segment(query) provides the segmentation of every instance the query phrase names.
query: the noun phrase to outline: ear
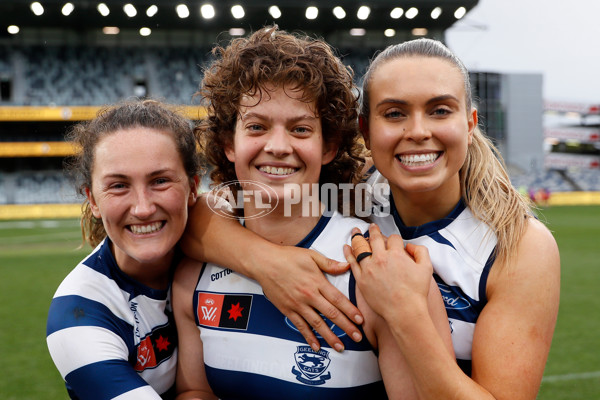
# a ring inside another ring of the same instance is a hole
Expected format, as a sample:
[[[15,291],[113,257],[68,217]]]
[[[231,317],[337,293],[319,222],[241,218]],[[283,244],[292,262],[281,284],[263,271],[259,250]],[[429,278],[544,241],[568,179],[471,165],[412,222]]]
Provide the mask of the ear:
[[[196,203],[197,199],[199,186],[200,182],[200,179],[198,175],[196,175],[191,179],[190,180],[190,192],[188,202],[188,207],[192,206]]]
[[[337,143],[331,143],[329,144],[325,143],[324,148],[324,150],[322,158],[322,165],[326,165],[334,160],[337,154],[338,150],[339,147]]]
[[[227,158],[230,162],[235,163],[235,152],[234,147],[233,140],[229,142],[224,146],[224,151]]]
[[[85,187],[85,194],[87,198],[90,205],[90,208],[94,217],[97,219],[101,219],[101,213],[99,208],[89,187]]]
[[[474,131],[478,124],[478,117],[477,110],[476,108],[472,108],[471,113],[468,117],[468,145],[471,145]]]
[[[363,137],[365,143],[365,147],[370,150],[370,133],[368,127],[368,120],[363,116],[359,116],[359,127]]]

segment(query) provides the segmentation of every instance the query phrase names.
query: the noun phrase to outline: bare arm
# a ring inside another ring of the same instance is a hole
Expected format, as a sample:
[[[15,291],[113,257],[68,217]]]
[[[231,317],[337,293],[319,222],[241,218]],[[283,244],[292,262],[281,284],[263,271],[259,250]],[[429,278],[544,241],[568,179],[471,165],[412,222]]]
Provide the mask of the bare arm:
[[[199,330],[196,325],[193,310],[193,300],[195,285],[198,279],[202,264],[191,259],[184,259],[177,268],[172,287],[172,302],[178,334],[178,359],[176,381],[177,400],[194,399],[203,399],[208,400],[217,398],[212,392],[208,383],[204,367],[202,342]]]
[[[551,234],[538,222],[532,219],[525,235],[519,244],[515,264],[493,267],[488,282],[488,302],[476,323],[472,355],[472,379],[462,372],[451,355],[447,352],[431,318],[427,318],[426,291],[430,265],[426,249],[421,246],[407,245],[406,254],[401,251],[401,239],[388,238],[387,249],[378,228],[370,229],[373,256],[358,264],[351,262],[359,287],[370,304],[387,322],[397,343],[409,366],[420,398],[435,399],[500,399],[533,400],[538,392],[554,329],[558,308],[560,270],[558,250]],[[405,307],[384,307],[391,303],[405,304]]]
[[[330,260],[314,251],[288,246],[278,246],[243,228],[236,220],[224,217],[212,212],[207,203],[210,199],[204,194],[192,209],[186,231],[181,242],[182,249],[191,258],[225,265],[259,282],[270,301],[293,322],[314,350],[320,347],[311,326],[333,347],[339,350],[343,349],[342,341],[328,328],[319,312],[331,320],[351,337],[359,342],[361,337],[360,332],[353,322],[362,323],[362,317],[358,309],[340,292],[330,284],[319,269],[334,274],[347,270],[348,265]]]
[[[369,339],[376,338],[374,345],[378,350],[378,356],[379,366],[389,399],[401,399],[406,400],[419,398],[413,379],[413,374],[407,361],[387,322],[380,316],[370,309],[359,290],[357,290],[357,300],[359,308],[365,317],[364,330],[366,335]],[[421,317],[431,319],[438,334],[441,338],[446,351],[454,358],[454,353],[446,311],[437,285],[431,276],[429,292],[427,299],[427,307],[430,313]],[[421,340],[414,345],[419,347],[428,345],[423,339],[415,338]],[[392,305],[392,307],[402,307],[402,305]]]
[[[519,244],[514,264],[504,266],[496,271],[492,268],[488,283],[488,303],[479,317],[475,331],[473,346],[473,379],[494,394],[497,399],[535,399],[540,386],[555,327],[559,304],[560,288],[560,261],[558,249],[555,241],[551,234],[541,222],[530,217],[528,229]]]

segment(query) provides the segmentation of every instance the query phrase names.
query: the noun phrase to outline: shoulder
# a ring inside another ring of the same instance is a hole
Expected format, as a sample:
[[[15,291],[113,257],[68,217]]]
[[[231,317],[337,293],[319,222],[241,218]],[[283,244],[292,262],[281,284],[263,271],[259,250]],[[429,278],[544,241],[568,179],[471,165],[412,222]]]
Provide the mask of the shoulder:
[[[195,287],[200,274],[205,263],[196,260],[188,257],[184,257],[178,264],[175,270],[173,285],[174,290],[181,288],[191,288]]]
[[[88,257],[77,265],[63,280],[55,292],[54,297],[58,297],[72,295],[78,295],[84,297],[93,297],[93,295],[97,295],[103,298],[110,299],[116,292],[120,292],[118,285],[112,278],[101,272],[85,264],[90,257]]]
[[[516,253],[499,268],[492,268],[488,289],[490,295],[499,290],[503,292],[528,288],[532,289],[545,287],[558,290],[560,275],[560,257],[557,244],[552,234],[544,224],[535,218],[528,218],[526,229],[517,246]]]
[[[560,264],[558,246],[550,230],[541,222],[534,218],[528,218],[526,228],[524,234],[518,244],[517,249],[517,253],[515,259],[515,263],[517,267],[525,268],[535,270],[539,268],[541,272],[549,273],[558,271]]]
[[[517,268],[532,270],[533,273],[544,274],[559,275],[560,271],[560,259],[559,250],[555,238],[547,227],[541,222],[534,218],[528,218],[526,230],[517,247],[517,257],[516,264]]]

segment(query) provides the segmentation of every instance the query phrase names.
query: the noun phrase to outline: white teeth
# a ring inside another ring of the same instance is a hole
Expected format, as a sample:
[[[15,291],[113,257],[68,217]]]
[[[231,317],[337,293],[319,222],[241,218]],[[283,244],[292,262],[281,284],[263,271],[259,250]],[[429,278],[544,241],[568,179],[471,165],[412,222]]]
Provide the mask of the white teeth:
[[[288,175],[293,173],[297,170],[296,169],[287,167],[280,167],[264,166],[260,166],[259,170],[266,173],[274,175]]]
[[[439,157],[439,153],[430,153],[426,154],[420,154],[402,155],[398,155],[397,158],[402,164],[409,166],[421,166],[426,165],[432,163]]]
[[[163,225],[162,222],[156,222],[151,224],[145,225],[130,225],[130,228],[133,233],[138,234],[144,234],[153,233],[161,229]]]

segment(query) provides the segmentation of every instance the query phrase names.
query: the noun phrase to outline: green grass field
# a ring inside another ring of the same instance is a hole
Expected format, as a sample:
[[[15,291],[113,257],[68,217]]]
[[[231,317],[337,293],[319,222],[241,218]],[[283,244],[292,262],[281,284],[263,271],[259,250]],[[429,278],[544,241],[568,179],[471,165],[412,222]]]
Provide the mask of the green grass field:
[[[45,325],[47,312],[52,295],[63,278],[90,249],[78,249],[80,238],[78,223],[74,220],[62,220],[52,221],[41,220],[37,221],[0,221],[0,317],[4,325],[0,332],[0,353],[3,357],[3,372],[0,376],[0,400],[20,399],[45,400],[63,399],[67,397],[62,381],[49,356],[45,341]],[[558,322],[548,363],[538,399],[545,400],[600,399],[600,295],[600,206],[565,207],[542,209],[541,217],[553,232],[560,247],[562,268],[561,301]]]

